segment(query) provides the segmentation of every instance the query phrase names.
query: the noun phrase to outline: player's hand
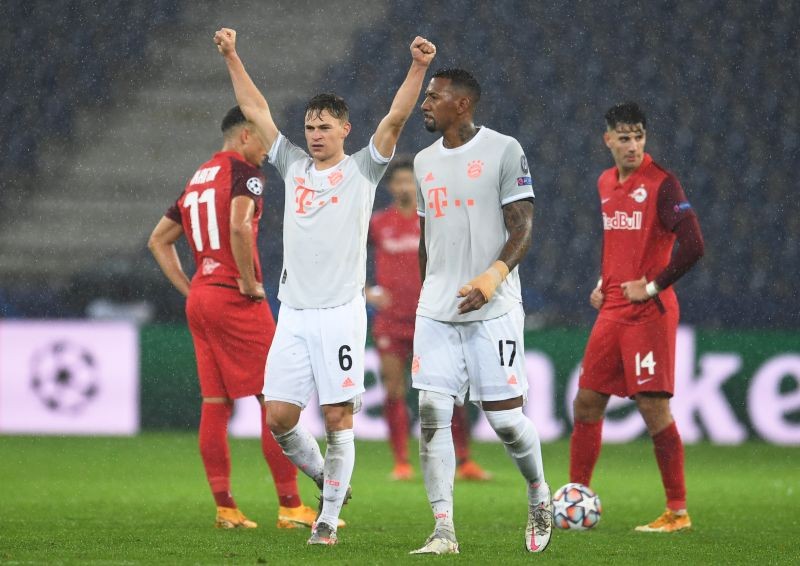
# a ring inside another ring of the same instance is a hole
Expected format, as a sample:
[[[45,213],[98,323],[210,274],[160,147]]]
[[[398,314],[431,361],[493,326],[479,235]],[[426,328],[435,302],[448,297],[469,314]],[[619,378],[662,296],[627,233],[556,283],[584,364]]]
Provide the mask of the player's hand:
[[[488,300],[480,289],[474,287],[470,284],[463,285],[458,293],[458,297],[465,297],[465,299],[458,304],[458,314],[464,314],[478,310],[488,302]]]
[[[229,28],[222,28],[215,33],[213,39],[219,51],[223,56],[227,56],[236,52],[236,31]]]
[[[426,39],[419,36],[417,36],[413,41],[410,48],[413,61],[421,64],[425,66],[429,66],[436,54],[436,48],[434,44]]]
[[[601,308],[604,301],[604,294],[599,286],[594,289],[590,295],[590,302],[591,306],[598,310]]]
[[[388,307],[392,304],[392,299],[391,294],[385,289],[377,285],[369,287],[367,287],[365,294],[366,302],[378,310],[382,310]]]
[[[647,281],[646,277],[643,277],[638,280],[629,281],[621,283],[622,292],[626,299],[633,303],[641,303],[651,299],[646,290]]]
[[[249,284],[245,284],[243,280],[237,277],[237,281],[239,288],[239,292],[250,299],[255,302],[259,302],[265,299],[265,292],[263,284],[256,282]]]

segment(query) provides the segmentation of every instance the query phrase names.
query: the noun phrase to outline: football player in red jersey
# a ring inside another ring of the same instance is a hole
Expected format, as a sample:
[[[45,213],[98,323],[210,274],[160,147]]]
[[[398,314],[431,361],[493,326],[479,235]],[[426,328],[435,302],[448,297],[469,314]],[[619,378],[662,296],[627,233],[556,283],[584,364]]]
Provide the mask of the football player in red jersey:
[[[202,399],[199,446],[208,481],[217,506],[216,527],[221,528],[253,528],[257,526],[238,509],[230,490],[230,459],[227,430],[234,399],[256,395],[261,405],[261,440],[263,453],[271,470],[279,499],[278,528],[310,526],[316,515],[316,510],[301,504],[296,481],[297,469],[283,453],[266,425],[266,412],[262,392],[267,354],[274,335],[275,323],[265,296],[256,239],[263,207],[262,198],[264,178],[259,168],[267,154],[263,143],[237,106],[225,115],[221,125],[224,141],[222,149],[196,171],[176,202],[159,222],[150,236],[148,245],[163,272],[180,293],[185,296],[187,317],[195,348]],[[196,270],[191,282],[182,268],[174,243],[185,233],[194,256]]]
[[[589,485],[600,451],[603,417],[610,395],[633,398],[651,436],[666,495],[667,510],[653,522],[635,528],[641,532],[674,532],[689,528],[691,523],[686,507],[683,446],[670,410],[670,399],[674,392],[674,366],[679,307],[672,285],[694,265],[704,253],[703,239],[697,218],[677,178],[659,165],[644,151],[646,139],[646,117],[637,104],[629,102],[615,106],[605,114],[607,129],[603,138],[616,165],[603,172],[598,181],[604,229],[601,278],[590,296],[590,304],[599,311],[584,354],[577,396],[574,401],[574,423],[570,452],[570,481]]]
[[[418,263],[420,228],[416,208],[416,188],[412,160],[398,157],[392,161],[384,177],[394,200],[391,206],[374,214],[370,222],[369,239],[375,254],[375,267],[376,285],[367,288],[366,301],[377,309],[372,328],[374,342],[380,354],[382,382],[385,390],[384,414],[389,428],[390,442],[395,462],[391,478],[397,480],[411,480],[414,474],[408,455],[409,422],[406,401],[408,386],[406,377],[413,351],[414,326],[421,285]],[[452,428],[458,466],[457,475],[458,479],[482,481],[491,479],[491,475],[470,458],[469,441],[469,422],[466,407],[455,407],[452,422]]]

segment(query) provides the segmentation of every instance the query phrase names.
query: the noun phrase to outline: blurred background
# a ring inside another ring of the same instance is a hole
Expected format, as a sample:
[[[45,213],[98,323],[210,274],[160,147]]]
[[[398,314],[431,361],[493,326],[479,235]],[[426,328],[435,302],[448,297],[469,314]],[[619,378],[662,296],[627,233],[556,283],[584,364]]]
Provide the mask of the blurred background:
[[[700,218],[707,244],[707,256],[678,284],[684,322],[719,328],[797,328],[800,320],[800,216],[794,175],[800,163],[800,3],[771,1],[545,3],[521,1],[359,1],[189,2],[177,0],[29,1],[4,1],[0,79],[3,86],[0,178],[0,314],[6,317],[82,317],[124,312],[148,320],[181,320],[182,300],[166,284],[144,246],[149,232],[195,170],[221,143],[218,125],[234,100],[225,69],[210,38],[220,25],[238,28],[241,57],[267,95],[283,132],[302,144],[302,108],[310,94],[332,89],[350,101],[353,125],[348,150],[361,148],[386,110],[408,66],[408,45],[416,33],[432,39],[440,51],[433,67],[456,65],[472,70],[485,89],[477,121],[519,139],[531,163],[537,197],[535,244],[522,269],[526,307],[532,325],[560,326],[590,323],[593,313],[585,301],[598,274],[601,228],[595,178],[612,163],[601,139],[605,109],[618,101],[638,100],[648,114],[648,150],[680,179]],[[272,169],[264,166],[271,183],[260,244],[268,287],[274,296],[281,259],[282,190]],[[434,141],[415,114],[402,135],[399,150],[410,154]],[[389,198],[380,190],[378,208]]]
[[[352,152],[365,145],[408,69],[410,40],[418,33],[438,44],[436,67],[460,66],[472,71],[484,89],[476,121],[518,139],[528,155],[537,196],[534,245],[521,270],[529,329],[588,329],[595,315],[586,300],[597,278],[602,231],[595,179],[612,162],[602,141],[604,111],[618,101],[637,100],[648,115],[648,152],[679,177],[698,215],[706,240],[706,257],[677,285],[684,322],[707,331],[784,331],[789,344],[800,344],[800,212],[795,174],[800,164],[800,3],[778,1],[632,2],[579,2],[374,0],[190,2],[183,0],[36,1],[4,0],[0,22],[2,105],[0,174],[0,316],[6,319],[128,319],[140,324],[183,323],[183,300],[166,282],[145,247],[149,233],[199,165],[222,145],[218,122],[235,102],[225,67],[212,42],[213,31],[222,26],[237,28],[240,53],[255,81],[266,94],[282,132],[302,145],[302,108],[312,93],[332,90],[348,99],[354,127],[346,148]],[[282,187],[273,170],[265,164],[268,183],[259,245],[268,295],[275,296],[281,263]],[[435,141],[415,114],[404,131],[398,151],[411,154]],[[388,203],[388,194],[380,189],[376,209]]]

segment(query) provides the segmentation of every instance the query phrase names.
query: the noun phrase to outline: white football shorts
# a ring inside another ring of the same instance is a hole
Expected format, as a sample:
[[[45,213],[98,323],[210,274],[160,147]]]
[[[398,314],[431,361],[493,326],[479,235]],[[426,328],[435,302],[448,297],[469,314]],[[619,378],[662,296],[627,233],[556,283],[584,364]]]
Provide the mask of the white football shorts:
[[[527,395],[528,385],[525,370],[524,331],[524,312],[521,304],[505,314],[489,320],[459,323],[437,321],[427,317],[417,316],[414,339],[414,354],[412,362],[412,386],[417,389],[433,391],[453,396],[459,405],[463,404],[468,390],[470,401],[477,403],[484,401],[498,401]]]
[[[316,389],[321,405],[351,402],[355,404],[354,413],[360,408],[361,395],[364,391],[364,360],[367,324],[364,296],[360,294],[344,305],[331,308],[309,309],[295,309],[286,305],[281,305],[275,335],[268,355],[263,393],[267,400],[285,401],[305,408]]]

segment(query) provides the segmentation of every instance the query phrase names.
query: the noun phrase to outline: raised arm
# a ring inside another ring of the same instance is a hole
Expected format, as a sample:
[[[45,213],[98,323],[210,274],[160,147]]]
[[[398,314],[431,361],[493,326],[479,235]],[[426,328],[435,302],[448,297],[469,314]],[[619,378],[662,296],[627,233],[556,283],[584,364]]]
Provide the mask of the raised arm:
[[[254,124],[268,152],[278,136],[279,131],[272,118],[268,103],[251,79],[236,51],[236,31],[228,28],[222,28],[214,34],[214,41],[223,57],[229,71],[238,105],[247,119]]]
[[[391,156],[402,129],[415,107],[420,93],[427,69],[435,56],[436,50],[434,44],[421,37],[417,36],[411,44],[412,63],[405,79],[396,94],[388,113],[381,121],[374,135],[374,144],[379,153],[385,157]]]

